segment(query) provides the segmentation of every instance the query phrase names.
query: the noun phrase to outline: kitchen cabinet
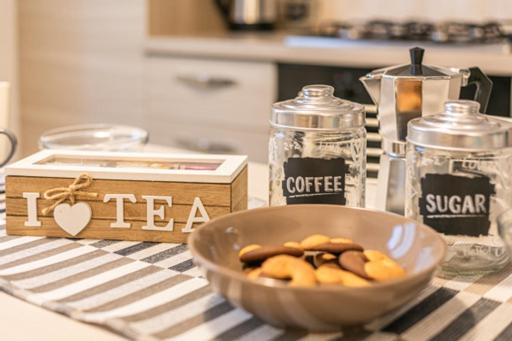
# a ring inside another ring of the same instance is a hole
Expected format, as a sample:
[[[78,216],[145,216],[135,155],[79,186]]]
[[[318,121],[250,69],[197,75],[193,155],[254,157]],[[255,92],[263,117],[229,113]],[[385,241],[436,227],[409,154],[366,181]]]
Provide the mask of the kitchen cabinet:
[[[126,1],[122,0],[24,0],[16,2],[18,6],[20,93],[22,128],[20,139],[23,143],[23,154],[36,151],[38,138],[45,130],[65,125],[103,122],[110,123],[119,123],[140,126],[144,119],[143,78],[144,57],[143,44],[145,37],[145,0]]]
[[[253,62],[177,57],[157,57],[145,54],[144,43],[147,38],[146,27],[146,0],[125,2],[120,0],[48,0],[43,3],[35,0],[25,0],[18,3],[19,29],[20,85],[21,98],[23,154],[36,151],[39,136],[46,130],[65,125],[105,122],[138,126],[149,130],[151,142],[201,151],[240,153],[248,154],[252,160],[266,161],[267,155],[268,120],[271,105],[277,93],[275,65],[269,62]]]
[[[8,128],[18,135],[19,131],[18,98],[18,77],[17,73],[18,67],[17,39],[16,4],[16,0],[5,0],[0,2],[0,83],[5,81],[10,83],[9,95],[9,99],[6,104],[0,98],[0,128]],[[0,138],[0,154],[7,153],[9,144],[2,138]]]
[[[151,132],[151,141],[155,143],[174,146],[203,152],[218,153],[237,153],[248,154],[252,161],[265,162],[267,158],[268,120],[277,91],[277,76],[276,65],[271,63],[160,56],[148,56],[146,63],[146,97],[147,113],[144,127]]]

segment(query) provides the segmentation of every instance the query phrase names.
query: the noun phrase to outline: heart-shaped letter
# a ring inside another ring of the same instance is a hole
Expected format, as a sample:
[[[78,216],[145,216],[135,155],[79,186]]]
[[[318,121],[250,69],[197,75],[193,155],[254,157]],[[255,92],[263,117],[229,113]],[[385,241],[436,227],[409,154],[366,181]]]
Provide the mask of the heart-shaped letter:
[[[66,204],[61,204],[55,207],[53,215],[56,223],[65,231],[71,235],[75,236],[83,230],[87,225],[90,221],[92,216],[92,212],[90,207],[87,203],[82,202],[72,205]]]

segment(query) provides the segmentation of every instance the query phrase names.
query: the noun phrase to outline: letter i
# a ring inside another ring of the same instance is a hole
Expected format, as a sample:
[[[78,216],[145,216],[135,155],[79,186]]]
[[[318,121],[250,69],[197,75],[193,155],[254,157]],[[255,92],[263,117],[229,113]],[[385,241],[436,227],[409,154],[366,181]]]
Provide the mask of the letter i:
[[[39,193],[29,192],[25,192],[22,194],[23,198],[27,199],[27,221],[25,221],[24,226],[27,227],[41,227],[41,223],[38,219],[37,208],[37,200],[40,196],[40,194]]]

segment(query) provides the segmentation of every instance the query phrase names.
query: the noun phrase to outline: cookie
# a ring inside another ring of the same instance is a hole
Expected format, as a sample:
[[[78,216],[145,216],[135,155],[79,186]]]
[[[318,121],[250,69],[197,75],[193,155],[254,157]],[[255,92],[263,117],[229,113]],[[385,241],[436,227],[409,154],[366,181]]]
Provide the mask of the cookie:
[[[268,259],[261,265],[262,275],[277,279],[290,279],[289,284],[290,286],[303,287],[311,287],[316,285],[316,280],[315,271],[313,267],[302,259],[287,255],[278,255]]]
[[[361,277],[366,279],[370,279],[372,277],[369,277],[365,270],[365,265],[367,261],[366,257],[362,252],[358,251],[348,251],[341,254],[338,259],[339,264],[341,268],[351,272]]]
[[[325,264],[327,264],[331,263],[336,265],[337,267],[337,259],[339,258],[332,254],[328,253],[318,253],[314,255],[314,261],[313,259],[314,266],[318,268],[319,267]]]
[[[317,284],[328,285],[338,285],[350,287],[364,287],[376,282],[382,282],[401,278],[406,276],[406,271],[397,262],[381,251],[373,250],[364,250],[362,246],[349,239],[340,237],[333,238],[320,234],[313,234],[300,242],[292,241],[286,242],[280,246],[264,246],[257,244],[250,244],[241,249],[239,253],[239,258],[245,273],[249,279],[267,280],[272,285],[281,282],[293,286],[311,287]]]
[[[322,244],[330,242],[330,238],[327,236],[319,234],[315,234],[308,237],[301,241],[300,246],[305,250],[320,244]]]
[[[244,254],[248,252],[252,251],[256,249],[261,248],[261,245],[257,244],[251,244],[242,248],[239,252],[239,258]]]
[[[307,251],[318,251],[325,252],[333,254],[340,254],[347,251],[363,251],[363,247],[358,244],[352,243],[336,243],[328,242],[326,243],[318,244],[304,249]]]
[[[247,270],[246,272],[246,276],[251,279],[255,279],[261,276],[262,271],[261,267],[256,267],[258,268],[252,268]]]
[[[369,262],[370,261],[374,261],[386,259],[391,259],[387,255],[379,251],[375,250],[366,250],[363,252]]]
[[[300,243],[299,242],[291,241],[290,241],[285,243],[282,246],[295,248],[302,249],[302,247]]]
[[[316,278],[319,283],[324,284],[331,284],[342,285],[350,287],[360,287],[369,286],[370,282],[350,272],[337,268],[333,267],[329,265],[323,265],[318,268],[315,272]]]
[[[353,240],[347,238],[343,238],[340,237],[336,238],[331,238],[330,241],[332,243],[353,243]]]
[[[241,254],[239,257],[240,261],[246,263],[250,263],[261,262],[271,257],[279,255],[287,255],[295,257],[300,257],[303,255],[303,251],[300,249],[290,247],[280,246],[259,246],[261,247],[254,248]]]
[[[385,258],[387,259],[382,259],[365,263],[364,268],[365,273],[371,278],[377,281],[382,282],[401,278],[405,276],[406,274],[405,270],[397,263],[393,260],[389,258]]]

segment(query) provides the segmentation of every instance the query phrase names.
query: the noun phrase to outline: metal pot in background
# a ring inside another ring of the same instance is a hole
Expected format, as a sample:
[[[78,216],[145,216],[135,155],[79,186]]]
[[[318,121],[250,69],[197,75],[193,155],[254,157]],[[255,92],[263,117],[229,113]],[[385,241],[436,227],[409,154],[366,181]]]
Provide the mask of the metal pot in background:
[[[277,0],[215,0],[215,2],[219,8],[230,30],[240,31],[245,30],[270,30],[274,29],[277,19]]]

